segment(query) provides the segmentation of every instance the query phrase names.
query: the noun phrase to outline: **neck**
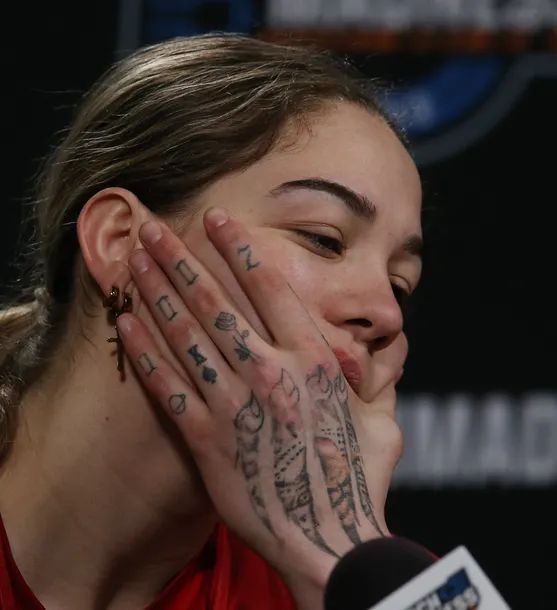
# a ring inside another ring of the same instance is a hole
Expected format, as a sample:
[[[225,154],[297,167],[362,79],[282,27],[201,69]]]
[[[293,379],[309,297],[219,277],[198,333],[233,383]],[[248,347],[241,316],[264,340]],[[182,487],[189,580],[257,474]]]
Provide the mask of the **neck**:
[[[168,581],[200,551],[214,527],[215,517],[197,471],[182,440],[149,401],[127,362],[127,380],[122,384],[106,343],[101,340],[98,348],[84,341],[68,364],[61,362],[28,391],[21,406],[21,418],[12,451],[0,474],[0,510],[17,565],[36,596],[47,608],[108,608],[121,610],[145,606],[156,597]]]

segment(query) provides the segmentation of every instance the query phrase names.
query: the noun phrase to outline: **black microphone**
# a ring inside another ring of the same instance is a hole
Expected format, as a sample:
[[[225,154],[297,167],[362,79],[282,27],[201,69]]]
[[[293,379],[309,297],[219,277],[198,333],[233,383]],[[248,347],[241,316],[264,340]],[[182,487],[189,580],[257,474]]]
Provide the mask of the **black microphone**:
[[[381,538],[359,544],[341,558],[333,570],[327,584],[325,592],[325,610],[368,610],[435,562],[435,557],[423,547],[416,543],[402,538]]]
[[[402,538],[382,538],[363,543],[355,547],[340,560],[332,571],[325,590],[325,610],[511,610],[475,560],[465,547],[460,546],[438,561],[428,550],[416,543]]]

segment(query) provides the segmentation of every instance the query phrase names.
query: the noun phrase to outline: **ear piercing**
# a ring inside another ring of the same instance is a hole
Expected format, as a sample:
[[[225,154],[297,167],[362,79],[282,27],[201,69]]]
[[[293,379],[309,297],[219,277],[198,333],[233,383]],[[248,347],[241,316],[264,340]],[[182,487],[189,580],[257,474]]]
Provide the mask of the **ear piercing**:
[[[118,307],[118,302],[120,291],[118,287],[112,286],[110,294],[103,299],[103,306],[109,310],[109,321],[114,327],[117,336],[108,338],[107,342],[112,343],[116,343],[117,369],[120,373],[123,380],[125,378],[124,363],[124,347],[116,323],[117,318],[123,313],[132,311],[132,296],[124,291],[122,307]]]

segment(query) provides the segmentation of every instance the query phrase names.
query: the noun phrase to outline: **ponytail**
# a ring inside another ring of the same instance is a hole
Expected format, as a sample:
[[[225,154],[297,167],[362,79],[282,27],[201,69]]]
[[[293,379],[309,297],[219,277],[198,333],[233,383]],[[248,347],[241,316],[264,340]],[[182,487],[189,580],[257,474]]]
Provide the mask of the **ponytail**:
[[[36,370],[41,360],[41,348],[49,326],[48,321],[49,301],[46,289],[38,288],[34,290],[35,301],[17,305],[0,310],[0,463],[5,456],[11,444],[17,423],[17,409],[26,382],[32,371]]]

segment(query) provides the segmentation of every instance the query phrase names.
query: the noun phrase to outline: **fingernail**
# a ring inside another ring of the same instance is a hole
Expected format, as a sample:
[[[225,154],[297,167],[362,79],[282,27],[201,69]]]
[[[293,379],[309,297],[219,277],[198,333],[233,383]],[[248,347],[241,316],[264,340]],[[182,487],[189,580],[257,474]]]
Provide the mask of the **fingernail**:
[[[137,273],[144,273],[148,269],[149,265],[149,256],[143,250],[138,250],[133,253],[130,257],[128,262],[131,268]]]
[[[205,217],[209,222],[212,225],[216,228],[220,227],[226,223],[229,219],[229,215],[224,209],[215,207],[216,208],[212,208],[206,212]]]
[[[140,229],[140,238],[145,244],[149,245],[153,245],[161,239],[162,233],[160,227],[158,223],[154,221],[147,221]]]
[[[131,320],[126,316],[119,316],[116,321],[119,330],[124,333],[128,333],[131,332]]]

